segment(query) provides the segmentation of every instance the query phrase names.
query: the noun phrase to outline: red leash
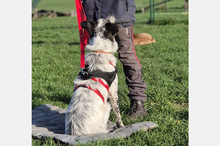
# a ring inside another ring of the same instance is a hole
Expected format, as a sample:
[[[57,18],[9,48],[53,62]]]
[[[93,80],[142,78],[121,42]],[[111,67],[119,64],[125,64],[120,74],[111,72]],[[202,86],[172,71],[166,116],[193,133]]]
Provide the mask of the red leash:
[[[83,21],[86,21],[86,16],[82,5],[81,0],[75,0],[76,8],[77,15],[78,25],[79,31],[80,41],[81,55],[80,59],[81,57],[80,61],[81,59],[80,67],[81,69],[85,68],[85,53],[84,49],[87,44],[88,35],[87,31],[84,30],[84,32],[81,26],[80,27],[80,23]]]

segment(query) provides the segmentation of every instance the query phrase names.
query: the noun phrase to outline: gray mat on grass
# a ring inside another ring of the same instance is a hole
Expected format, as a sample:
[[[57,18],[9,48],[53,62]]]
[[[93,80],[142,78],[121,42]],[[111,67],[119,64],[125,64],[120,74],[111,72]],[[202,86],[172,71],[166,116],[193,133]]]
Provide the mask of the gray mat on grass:
[[[108,127],[109,133],[104,134],[102,133],[92,134],[79,136],[65,135],[65,115],[66,109],[63,109],[49,104],[45,104],[38,107],[32,110],[32,136],[35,137],[39,138],[46,137],[50,137],[60,141],[64,143],[70,144],[72,145],[80,143],[85,143],[89,141],[100,140],[116,138],[126,138],[132,134],[142,129],[144,131],[145,131],[156,128],[158,125],[154,123],[147,121],[130,125],[128,125],[122,128],[115,128],[116,126],[117,125],[113,122],[109,121],[108,123]]]

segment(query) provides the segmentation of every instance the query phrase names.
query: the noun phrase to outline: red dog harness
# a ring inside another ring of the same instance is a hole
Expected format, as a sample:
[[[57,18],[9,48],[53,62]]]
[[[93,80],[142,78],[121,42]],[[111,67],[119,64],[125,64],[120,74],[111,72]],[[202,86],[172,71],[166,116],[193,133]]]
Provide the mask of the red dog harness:
[[[82,26],[81,28],[80,24],[82,21],[86,21],[86,16],[84,10],[82,6],[81,0],[77,0],[75,1],[77,13],[78,25],[80,38],[81,54],[81,64],[80,66],[82,70],[85,68],[85,64],[84,55],[85,55],[84,50],[85,45],[86,47],[88,36],[89,36],[87,32],[85,31],[83,31]],[[74,90],[74,91],[78,89],[80,87],[85,87],[93,91],[98,95],[100,96],[103,102],[104,103],[105,103],[103,95],[102,95],[98,89],[93,89],[89,86],[81,84],[81,85],[76,86]],[[101,79],[95,78],[91,78],[92,80],[97,82],[104,86],[107,90],[109,93],[109,85],[104,83]],[[96,51],[94,52],[103,53],[102,51],[101,51]],[[107,54],[109,54],[108,52]]]
[[[103,102],[104,103],[105,103],[103,95],[102,95],[98,89],[93,89],[89,86],[82,84],[77,86],[76,86],[74,90],[75,93],[75,89],[76,90],[80,87],[85,87],[93,91],[98,95],[99,95]],[[102,81],[101,79],[97,78],[91,78],[92,80],[97,82],[104,86],[109,93],[109,86]]]
[[[111,72],[102,72],[101,70],[97,70],[92,72],[88,72],[87,68],[85,68],[85,73],[80,72],[79,74],[80,78],[80,79],[85,80],[90,79],[99,83],[106,88],[106,89],[109,94],[109,88],[114,80],[116,76],[117,70],[117,69],[110,61],[109,63],[114,67],[115,67],[115,71]],[[93,89],[89,86],[84,84],[81,84],[75,87],[74,91],[76,90],[80,87],[85,87],[93,91],[98,95],[99,95],[103,102],[104,103],[105,103],[103,95],[102,95],[98,89]],[[101,80],[103,79],[108,83],[106,84]],[[101,53],[100,51],[99,53]]]

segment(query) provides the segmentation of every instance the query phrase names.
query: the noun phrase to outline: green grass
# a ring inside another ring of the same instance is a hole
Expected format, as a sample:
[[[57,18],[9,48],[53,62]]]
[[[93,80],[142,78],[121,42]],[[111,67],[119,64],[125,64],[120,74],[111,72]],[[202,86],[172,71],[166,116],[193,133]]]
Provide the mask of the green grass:
[[[42,0],[37,4],[36,8],[39,10],[43,9],[45,10],[49,10],[64,11],[68,11],[75,10],[75,0]]]
[[[117,64],[119,80],[119,102],[123,121],[125,125],[145,121],[151,121],[160,125],[157,128],[146,132],[141,131],[124,140],[122,139],[117,139],[102,141],[98,141],[86,144],[90,146],[94,145],[136,145],[159,146],[168,146],[172,145],[179,146],[183,146],[188,145],[188,68],[188,15],[174,14],[161,14],[156,15],[156,21],[150,25],[145,24],[149,19],[149,14],[136,14],[137,19],[134,25],[134,33],[138,33],[145,32],[150,34],[155,38],[156,43],[145,46],[136,46],[136,53],[142,65],[143,73],[143,78],[148,86],[146,92],[148,98],[145,104],[149,115],[145,118],[132,121],[128,120],[129,105],[128,90],[126,84],[121,62],[118,60]],[[63,108],[67,108],[73,92],[73,81],[76,77],[79,71],[80,57],[80,48],[77,22],[76,18],[68,17],[59,17],[52,19],[46,18],[32,21],[32,108],[48,103]],[[32,138],[32,146],[44,145],[43,146],[64,145],[50,138],[42,139]],[[114,116],[112,112],[109,119],[114,121]]]
[[[39,10],[43,9],[46,10],[66,11],[76,10],[75,9],[75,0],[42,0],[37,4],[36,8]],[[184,1],[182,0],[172,0],[174,1],[167,2],[166,5],[162,4],[158,6],[156,6],[156,8],[161,9],[164,7],[169,11],[173,9],[181,9],[183,10]],[[149,6],[150,4],[149,0],[135,0],[136,7],[139,9],[140,8]],[[164,0],[155,0],[155,4],[156,4],[163,1]]]

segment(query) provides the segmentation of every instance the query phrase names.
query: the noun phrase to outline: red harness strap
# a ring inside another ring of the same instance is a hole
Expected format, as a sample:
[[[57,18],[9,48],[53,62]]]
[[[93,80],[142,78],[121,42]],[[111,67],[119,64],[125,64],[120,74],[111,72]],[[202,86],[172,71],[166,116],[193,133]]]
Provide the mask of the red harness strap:
[[[102,85],[106,88],[109,93],[109,88],[108,84],[106,84],[99,78],[90,78],[93,80],[100,83]]]
[[[98,89],[93,89],[89,86],[87,86],[82,84],[77,86],[76,86],[74,90],[74,91],[78,89],[80,87],[85,87],[93,91],[98,95],[99,95],[105,105],[104,97],[103,96]],[[91,78],[92,80],[97,82],[104,86],[107,90],[109,93],[109,86],[102,81],[101,79],[97,78]]]

